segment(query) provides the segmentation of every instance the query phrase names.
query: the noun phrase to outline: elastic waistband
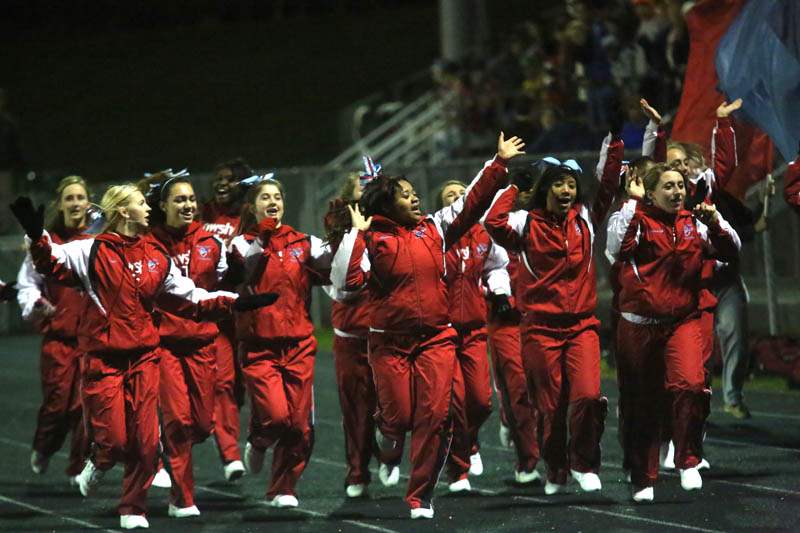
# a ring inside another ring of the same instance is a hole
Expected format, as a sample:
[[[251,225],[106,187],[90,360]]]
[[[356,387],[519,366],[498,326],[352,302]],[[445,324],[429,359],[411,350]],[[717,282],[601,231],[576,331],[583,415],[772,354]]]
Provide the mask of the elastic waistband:
[[[365,335],[360,335],[347,332],[334,328],[334,334],[337,336],[344,338],[348,338],[361,339],[365,338]]]
[[[666,325],[678,322],[678,319],[669,317],[665,318],[657,318],[647,317],[635,314],[634,313],[622,312],[620,316],[627,321],[639,325]]]

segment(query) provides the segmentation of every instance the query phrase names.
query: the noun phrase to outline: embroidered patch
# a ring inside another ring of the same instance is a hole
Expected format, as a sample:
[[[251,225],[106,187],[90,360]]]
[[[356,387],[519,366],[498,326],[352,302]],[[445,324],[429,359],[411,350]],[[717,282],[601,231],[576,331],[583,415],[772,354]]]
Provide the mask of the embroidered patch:
[[[203,246],[198,246],[197,249],[198,253],[201,258],[206,258],[209,254],[209,250],[207,247]]]
[[[289,250],[289,254],[294,258],[297,260],[303,255],[303,249],[298,247],[296,247]]]
[[[693,226],[689,223],[687,223],[684,227],[683,231],[684,235],[685,238],[689,238],[692,234],[693,230]]]
[[[151,259],[147,261],[148,272],[154,272],[158,266],[158,262],[155,260]]]
[[[579,235],[582,235],[582,231],[580,226],[578,222],[576,220],[574,223],[576,233]]]
[[[424,229],[417,229],[413,232],[416,237],[420,238],[424,237],[425,233]]]
[[[476,249],[476,253],[480,256],[485,255],[489,248],[487,244],[482,243],[477,245]]]

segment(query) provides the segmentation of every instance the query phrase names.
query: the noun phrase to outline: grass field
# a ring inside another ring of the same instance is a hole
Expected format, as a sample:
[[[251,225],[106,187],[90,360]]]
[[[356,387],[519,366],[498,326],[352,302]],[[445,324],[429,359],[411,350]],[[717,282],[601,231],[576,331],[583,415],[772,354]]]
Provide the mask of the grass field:
[[[406,487],[383,488],[375,477],[368,499],[349,501],[343,496],[344,457],[339,408],[330,353],[324,334],[316,366],[316,443],[312,460],[297,488],[301,506],[295,510],[274,510],[265,506],[266,474],[244,477],[237,485],[226,484],[211,440],[194,448],[197,504],[203,515],[197,519],[179,520],[167,518],[167,490],[151,488],[149,500],[151,530],[175,533],[183,531],[291,532],[314,531],[634,531],[800,531],[800,395],[751,390],[748,397],[755,418],[740,422],[722,414],[719,397],[715,397],[706,443],[706,455],[712,465],[701,492],[687,493],[681,490],[676,473],[665,473],[656,488],[656,503],[642,507],[631,504],[621,468],[621,451],[617,442],[616,393],[614,381],[604,380],[604,391],[612,401],[603,442],[603,492],[594,495],[576,493],[545,497],[541,486],[521,488],[513,484],[513,452],[498,445],[498,418],[494,413],[481,432],[484,475],[472,480],[474,492],[468,496],[450,497],[442,484],[435,500],[436,519],[422,523],[410,521],[402,497]],[[32,475],[29,465],[30,446],[39,399],[37,337],[3,337],[0,347],[4,368],[0,376],[0,465],[0,529],[7,531],[48,531],[117,530],[118,524],[115,508],[120,489],[121,467],[111,471],[94,497],[83,500],[64,477],[65,449],[55,456],[45,476]],[[400,469],[407,474],[406,462]]]

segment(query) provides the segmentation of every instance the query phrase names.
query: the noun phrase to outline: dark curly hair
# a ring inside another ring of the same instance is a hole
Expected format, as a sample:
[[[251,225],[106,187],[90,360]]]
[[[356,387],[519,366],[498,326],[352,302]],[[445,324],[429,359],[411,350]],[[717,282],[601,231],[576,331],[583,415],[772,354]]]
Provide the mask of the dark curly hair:
[[[400,181],[410,181],[404,176],[390,176],[381,174],[368,183],[364,188],[359,204],[364,217],[369,217],[375,215],[379,215],[390,218],[396,195],[401,190]]]
[[[151,207],[150,220],[152,225],[163,225],[166,221],[166,214],[161,208],[160,203],[167,200],[173,187],[178,184],[184,183],[193,187],[192,183],[187,176],[176,177],[172,177],[168,171],[160,171],[147,176],[136,182],[136,186],[145,197],[147,204]]]
[[[528,205],[528,209],[545,209],[547,202],[547,196],[552,184],[566,177],[571,177],[575,179],[577,188],[576,193],[575,203],[579,203],[582,199],[581,174],[578,172],[566,166],[554,166],[548,166],[534,185],[532,190],[532,194]]]

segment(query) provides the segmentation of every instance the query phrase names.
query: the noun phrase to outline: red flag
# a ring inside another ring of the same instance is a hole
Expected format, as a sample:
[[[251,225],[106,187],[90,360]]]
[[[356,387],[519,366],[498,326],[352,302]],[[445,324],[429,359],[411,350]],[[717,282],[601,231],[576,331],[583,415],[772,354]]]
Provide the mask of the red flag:
[[[671,134],[672,139],[696,143],[703,147],[709,159],[711,134],[716,120],[715,110],[725,99],[724,95],[716,90],[718,83],[715,62],[717,46],[747,0],[704,0],[697,3],[687,14],[686,20],[690,39],[690,50],[680,103]],[[738,165],[726,188],[733,195],[741,198],[752,184],[764,178],[772,168],[773,148],[772,141],[759,129],[749,124],[734,121],[737,143]]]

